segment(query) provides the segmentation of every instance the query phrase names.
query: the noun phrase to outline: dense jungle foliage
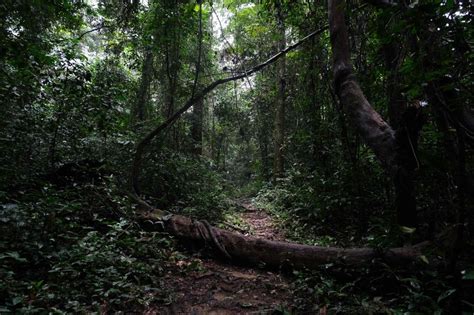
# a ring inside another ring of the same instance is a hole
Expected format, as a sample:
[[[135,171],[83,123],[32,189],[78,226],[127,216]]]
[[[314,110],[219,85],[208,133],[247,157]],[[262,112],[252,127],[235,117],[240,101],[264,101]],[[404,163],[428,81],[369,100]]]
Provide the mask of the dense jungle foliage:
[[[200,266],[176,267],[176,262],[194,253],[168,233],[146,231],[136,219],[144,202],[154,207],[224,227],[245,227],[238,219],[238,200],[252,198],[254,204],[268,212],[289,241],[311,245],[346,247],[370,247],[379,251],[429,240],[433,246],[413,264],[395,267],[378,259],[358,268],[330,262],[312,270],[287,270],[296,304],[274,310],[274,314],[324,313],[371,314],[470,314],[474,312],[474,160],[473,55],[474,36],[472,2],[464,0],[370,1],[346,0],[343,8],[349,41],[347,46],[355,76],[371,107],[383,117],[394,140],[394,160],[386,159],[366,128],[376,126],[373,121],[359,122],[358,117],[370,117],[344,98],[347,86],[333,68],[333,58],[338,51],[328,27],[328,2],[313,0],[139,0],[114,1],[108,0],[2,0],[0,10],[0,313],[87,313],[144,312],[174,303],[175,295],[163,275],[185,274]],[[317,30],[321,30],[275,60],[268,59]],[[269,60],[268,64],[247,75],[246,71]],[[239,77],[213,87],[219,79]]]

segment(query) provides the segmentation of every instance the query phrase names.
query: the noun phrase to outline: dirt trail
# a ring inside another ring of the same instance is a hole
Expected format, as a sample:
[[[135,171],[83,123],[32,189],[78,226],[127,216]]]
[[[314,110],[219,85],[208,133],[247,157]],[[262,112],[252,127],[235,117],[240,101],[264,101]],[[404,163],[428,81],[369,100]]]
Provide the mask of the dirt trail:
[[[252,228],[246,235],[250,235],[261,238],[284,241],[285,239],[283,233],[276,228],[270,215],[263,210],[255,207],[250,200],[247,199],[240,201],[240,204],[246,211],[241,214],[242,220]]]
[[[228,264],[211,259],[197,258],[177,260],[177,269],[183,271],[180,275],[178,271],[171,272],[163,279],[166,286],[172,288],[176,294],[171,304],[164,308],[151,310],[146,314],[266,314],[282,314],[281,310],[286,309],[292,304],[292,295],[288,280],[282,275],[277,272],[241,267]],[[242,200],[238,203],[246,210],[241,213],[241,218],[250,228],[249,234],[259,237],[276,240],[283,240],[283,236],[275,227],[270,216],[262,210],[257,208],[248,200]]]

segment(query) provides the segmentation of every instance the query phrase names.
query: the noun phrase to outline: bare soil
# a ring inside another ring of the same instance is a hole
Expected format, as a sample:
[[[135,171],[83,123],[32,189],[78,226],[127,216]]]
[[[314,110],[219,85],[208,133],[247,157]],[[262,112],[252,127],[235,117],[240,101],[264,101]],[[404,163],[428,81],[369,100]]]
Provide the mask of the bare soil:
[[[176,261],[176,266],[163,279],[166,286],[173,290],[174,294],[172,301],[167,305],[157,306],[149,309],[145,314],[283,314],[283,310],[290,309],[293,302],[289,279],[279,272],[273,272],[261,269],[230,265],[224,262],[208,258],[196,257],[188,257]],[[275,240],[284,240],[282,233],[276,229],[271,217],[262,209],[258,209],[248,200],[240,200],[240,204],[245,210],[240,214],[242,219],[250,228],[248,234],[263,238]]]

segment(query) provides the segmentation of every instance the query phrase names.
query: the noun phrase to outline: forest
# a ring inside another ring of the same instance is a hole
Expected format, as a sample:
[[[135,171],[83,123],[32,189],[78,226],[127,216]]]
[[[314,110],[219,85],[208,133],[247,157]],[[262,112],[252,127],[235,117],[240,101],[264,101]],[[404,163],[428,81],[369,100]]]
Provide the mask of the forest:
[[[0,13],[0,314],[474,314],[474,71],[473,2],[467,0],[1,0]]]

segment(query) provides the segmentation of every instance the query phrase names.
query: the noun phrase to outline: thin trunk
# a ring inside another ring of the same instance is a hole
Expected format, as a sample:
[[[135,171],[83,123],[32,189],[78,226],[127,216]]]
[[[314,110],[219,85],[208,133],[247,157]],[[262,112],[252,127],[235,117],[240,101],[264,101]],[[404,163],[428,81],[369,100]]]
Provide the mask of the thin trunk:
[[[268,131],[269,124],[266,115],[269,111],[266,105],[264,109],[264,102],[259,102],[261,103],[257,103],[256,109],[257,113],[257,130],[258,146],[260,155],[261,165],[260,173],[263,179],[267,181],[271,179],[271,166],[269,160],[269,147],[268,149],[270,138],[269,140],[270,135]]]
[[[274,136],[274,178],[276,179],[282,177],[284,173],[284,163],[285,129],[286,84],[285,80],[286,72],[286,59],[284,55],[277,64],[278,72],[278,97],[276,105]],[[277,26],[279,35],[278,50],[282,50],[286,47],[285,20],[281,7],[281,3],[277,0]]]
[[[147,115],[147,103],[149,96],[149,89],[152,78],[153,70],[153,53],[150,47],[145,50],[143,65],[140,84],[139,88],[137,92],[136,99],[132,112],[132,121],[135,126],[141,123],[146,119]]]
[[[399,165],[399,169],[394,179],[395,193],[395,203],[398,210],[397,212],[398,220],[402,225],[417,226],[416,211],[416,204],[414,178],[414,171],[419,167],[417,159],[417,149],[418,137],[422,122],[421,109],[418,105],[414,106],[408,107],[406,100],[401,91],[399,71],[400,64],[403,60],[402,55],[402,47],[397,43],[393,42],[384,46],[383,50],[386,66],[389,72],[387,81],[388,109],[390,124],[396,131],[397,147],[397,161]]]
[[[388,113],[390,124],[394,129],[398,129],[402,119],[402,115],[407,107],[406,101],[401,92],[400,84],[399,69],[401,61],[401,51],[399,43],[392,42],[392,43],[387,44],[382,48],[386,66],[389,72],[387,80],[388,109]]]
[[[202,155],[202,145],[203,123],[203,105],[204,103],[202,99],[196,103],[193,107],[192,120],[191,132],[192,144],[192,152],[196,155]]]
[[[469,180],[470,177],[466,167],[466,131],[461,122],[457,120],[456,111],[449,111],[449,105],[454,106],[460,104],[448,104],[447,100],[453,102],[456,98],[454,91],[441,88],[447,83],[442,80],[439,82],[430,82],[426,90],[430,102],[436,110],[438,127],[444,136],[444,142],[446,158],[454,168],[448,170],[454,174],[456,179],[457,203],[457,209],[453,209],[454,219],[453,223],[456,227],[456,235],[454,236],[450,256],[450,269],[454,270],[457,263],[458,257],[463,246],[465,225],[467,220],[467,209],[466,205],[471,204],[474,194],[474,190]],[[451,127],[455,129],[456,133],[451,132]],[[447,77],[446,79],[450,84],[451,82]]]
[[[167,88],[165,96],[166,100],[166,104],[164,114],[165,117],[168,118],[174,113],[175,109],[175,97],[177,86],[177,80],[179,69],[178,60],[179,56],[176,52],[176,43],[173,43],[170,48],[167,42],[165,52],[166,71],[167,79]]]
[[[192,120],[191,132],[192,144],[192,150],[195,155],[202,155],[202,148],[203,126],[203,118],[204,100],[200,99],[193,107]],[[194,97],[197,88],[199,84],[199,76],[201,71],[202,55],[203,34],[202,21],[202,2],[199,2],[199,20],[198,43],[198,55],[196,63],[195,71],[195,75],[191,97]]]
[[[355,172],[357,167],[357,150],[350,140],[349,135],[347,128],[347,123],[343,112],[341,107],[331,86],[329,85],[328,90],[331,96],[332,103],[337,113],[339,128],[340,128],[343,145],[347,155],[346,160],[351,164],[352,168],[352,172]],[[359,185],[356,186],[360,187]]]

